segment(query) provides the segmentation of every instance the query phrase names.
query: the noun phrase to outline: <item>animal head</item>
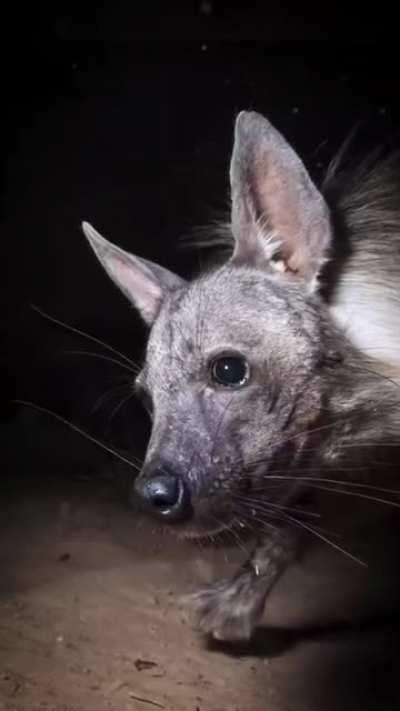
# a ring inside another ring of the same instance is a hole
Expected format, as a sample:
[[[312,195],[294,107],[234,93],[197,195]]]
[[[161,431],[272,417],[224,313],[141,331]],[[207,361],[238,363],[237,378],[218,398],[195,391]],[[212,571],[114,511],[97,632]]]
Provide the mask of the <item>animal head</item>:
[[[152,432],[143,468],[135,483],[136,493],[153,514],[189,535],[207,534],[231,525],[244,514],[246,504],[278,467],[290,471],[308,449],[311,433],[324,430],[320,425],[326,416],[332,375],[342,360],[341,343],[318,291],[318,278],[330,251],[332,232],[328,207],[296,154],[270,122],[254,112],[241,112],[237,118],[230,169],[232,252],[226,262],[190,282],[158,265],[118,248],[84,222],[83,228],[92,248],[110,277],[135,306],[150,329],[144,366],[135,384],[147,403],[152,417]],[[268,495],[271,502],[283,495],[277,486]]]

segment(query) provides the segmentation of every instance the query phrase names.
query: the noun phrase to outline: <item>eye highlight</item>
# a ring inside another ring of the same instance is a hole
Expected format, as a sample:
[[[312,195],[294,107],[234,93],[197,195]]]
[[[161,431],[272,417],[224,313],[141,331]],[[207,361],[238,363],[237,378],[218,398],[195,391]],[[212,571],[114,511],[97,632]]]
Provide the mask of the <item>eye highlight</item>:
[[[225,355],[214,358],[210,363],[210,375],[213,382],[221,386],[231,388],[238,388],[243,386],[248,380],[250,376],[250,370],[248,362],[243,356],[235,355]]]

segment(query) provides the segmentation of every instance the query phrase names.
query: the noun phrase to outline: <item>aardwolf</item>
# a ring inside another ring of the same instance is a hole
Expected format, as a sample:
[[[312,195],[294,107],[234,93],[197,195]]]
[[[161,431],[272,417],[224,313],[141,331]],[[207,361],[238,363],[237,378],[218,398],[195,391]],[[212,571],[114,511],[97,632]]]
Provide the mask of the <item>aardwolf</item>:
[[[201,629],[219,639],[249,639],[260,618],[269,592],[285,569],[296,560],[311,532],[327,541],[306,515],[322,509],[329,490],[352,494],[351,502],[371,500],[394,477],[400,424],[398,376],[400,364],[400,191],[395,158],[365,161],[349,172],[334,164],[319,191],[299,157],[270,122],[256,112],[242,112],[237,116],[230,169],[231,219],[226,234],[226,258],[189,282],[155,263],[129,253],[108,241],[86,222],[81,227],[107,273],[138,310],[149,329],[145,363],[134,384],[152,419],[152,431],[143,467],[134,484],[135,494],[150,513],[185,537],[203,537],[227,531],[250,535],[255,541],[253,553],[235,575],[192,593],[191,600]]]

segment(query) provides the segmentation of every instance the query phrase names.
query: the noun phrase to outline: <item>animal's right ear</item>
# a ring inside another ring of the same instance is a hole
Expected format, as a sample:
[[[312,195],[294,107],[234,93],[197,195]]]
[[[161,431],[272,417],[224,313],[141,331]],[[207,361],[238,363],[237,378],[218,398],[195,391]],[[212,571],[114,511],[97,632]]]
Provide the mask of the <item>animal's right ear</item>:
[[[101,235],[87,222],[82,222],[82,229],[97,257],[108,274],[114,282],[137,309],[146,323],[151,326],[159,312],[162,302],[168,294],[184,286],[186,282],[180,277],[166,269],[150,261],[134,256],[118,247],[107,240]]]
[[[320,270],[329,255],[332,233],[329,210],[321,193],[317,190],[300,158],[281,135],[264,117],[257,113],[243,111],[236,119],[235,138],[230,170],[232,205],[232,229],[235,240],[234,261],[262,268],[273,268],[306,282],[311,290],[315,289]]]

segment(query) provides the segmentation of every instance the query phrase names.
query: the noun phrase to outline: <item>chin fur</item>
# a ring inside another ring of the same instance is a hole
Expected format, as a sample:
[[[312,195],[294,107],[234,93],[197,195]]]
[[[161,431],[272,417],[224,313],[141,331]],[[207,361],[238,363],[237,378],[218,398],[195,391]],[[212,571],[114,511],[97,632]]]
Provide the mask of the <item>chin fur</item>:
[[[179,531],[177,535],[180,539],[187,540],[207,540],[213,539],[230,530],[233,525],[227,524],[221,524],[221,525],[206,530],[193,528]]]

